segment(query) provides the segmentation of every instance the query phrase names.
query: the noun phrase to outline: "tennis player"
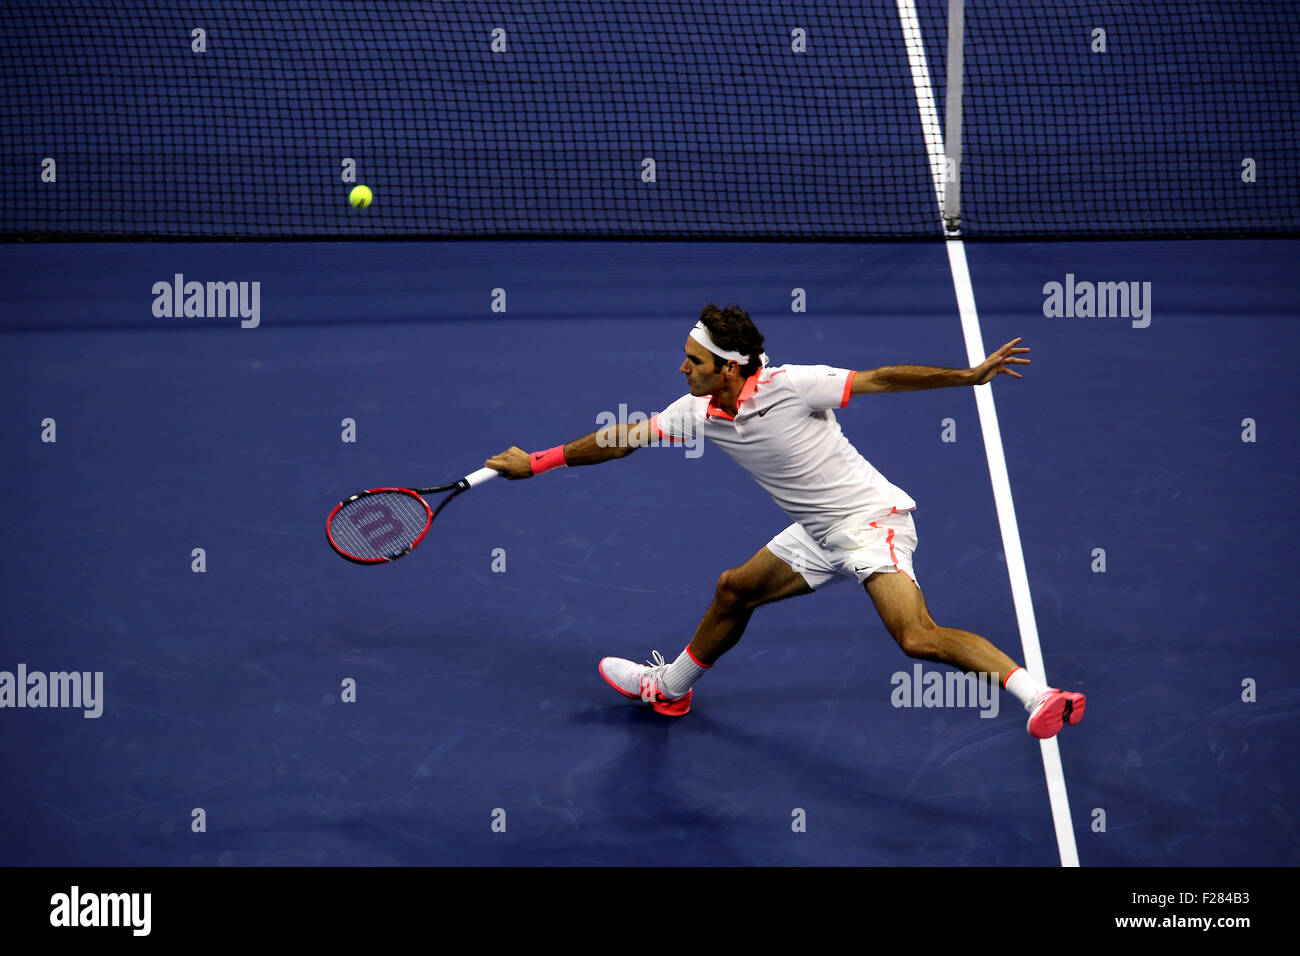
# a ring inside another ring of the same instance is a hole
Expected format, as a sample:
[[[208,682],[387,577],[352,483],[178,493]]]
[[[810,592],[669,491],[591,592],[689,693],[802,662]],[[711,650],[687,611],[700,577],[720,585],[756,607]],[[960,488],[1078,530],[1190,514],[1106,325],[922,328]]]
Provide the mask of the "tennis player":
[[[627,456],[642,446],[707,438],[725,451],[765,489],[794,521],[741,566],[721,573],[713,600],[689,644],[671,664],[656,650],[650,664],[609,657],[599,662],[599,672],[618,693],[644,701],[661,714],[680,717],[690,710],[694,683],[739,641],[755,608],[849,579],[862,583],[890,634],[909,657],[942,663],[999,683],[1028,710],[1028,732],[1047,739],[1084,716],[1085,695],[1051,688],[980,635],[936,625],[929,613],[911,562],[917,543],[912,498],[881,475],[844,437],[833,413],[858,395],[985,384],[1002,374],[1022,378],[1012,366],[1030,364],[1017,338],[998,349],[976,368],[954,369],[904,365],[857,371],[820,365],[768,367],[762,336],[744,309],[709,304],[687,338],[682,366],[689,392],[647,421],[608,427],[567,444],[530,454],[515,446],[484,462],[510,479],[528,478],[555,467],[592,465]]]

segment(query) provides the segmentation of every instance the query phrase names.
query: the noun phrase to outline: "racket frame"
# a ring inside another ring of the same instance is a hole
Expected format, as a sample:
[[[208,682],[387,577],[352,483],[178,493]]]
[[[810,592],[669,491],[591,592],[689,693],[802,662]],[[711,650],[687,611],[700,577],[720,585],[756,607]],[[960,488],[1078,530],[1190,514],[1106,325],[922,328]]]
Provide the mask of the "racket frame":
[[[343,558],[358,564],[372,565],[388,563],[406,555],[418,545],[428,533],[434,520],[445,506],[458,495],[495,476],[497,472],[491,469],[483,468],[453,483],[433,487],[412,489],[395,487],[374,488],[359,492],[339,502],[331,512],[326,523],[327,538],[332,549]],[[332,532],[332,524],[335,517],[345,506],[364,497],[380,493],[401,493],[414,497],[424,506],[427,518],[424,530],[405,549],[391,555],[373,558],[361,558],[347,553],[335,543]],[[439,503],[437,509],[432,509],[423,495],[447,492],[453,492]]]
[[[369,565],[387,563],[404,556],[416,547],[429,532],[435,515],[429,504],[418,490],[394,487],[383,487],[365,490],[352,495],[337,504],[328,517],[326,525],[327,538],[334,551],[342,557],[355,563]],[[335,516],[345,507],[363,498],[382,493],[398,493],[405,494],[420,502],[426,513],[426,523],[424,528],[411,544],[400,551],[390,555],[371,558],[364,558],[353,555],[343,550],[334,540],[332,526]]]

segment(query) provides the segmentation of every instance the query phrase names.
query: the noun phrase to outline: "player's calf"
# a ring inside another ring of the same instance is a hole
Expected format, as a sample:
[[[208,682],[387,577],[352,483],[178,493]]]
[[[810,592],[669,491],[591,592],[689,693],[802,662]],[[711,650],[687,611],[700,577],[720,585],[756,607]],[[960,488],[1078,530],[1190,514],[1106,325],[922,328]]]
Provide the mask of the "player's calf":
[[[980,678],[991,682],[1001,680],[1009,693],[1016,697],[1030,714],[1025,728],[1032,736],[1042,739],[1054,737],[1064,726],[1080,723],[1087,703],[1084,694],[1051,688],[1016,664],[984,638],[962,631],[939,627],[928,621],[910,621],[891,628],[900,647],[909,657],[945,663],[964,671],[977,673]]]

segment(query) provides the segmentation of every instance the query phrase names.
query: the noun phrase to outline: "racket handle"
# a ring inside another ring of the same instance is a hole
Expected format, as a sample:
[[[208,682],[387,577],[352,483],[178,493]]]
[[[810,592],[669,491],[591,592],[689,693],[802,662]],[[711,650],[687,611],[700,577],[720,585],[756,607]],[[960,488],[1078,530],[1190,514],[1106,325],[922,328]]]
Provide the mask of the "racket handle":
[[[472,473],[461,480],[461,484],[466,488],[472,488],[485,482],[499,474],[495,469],[484,467]]]

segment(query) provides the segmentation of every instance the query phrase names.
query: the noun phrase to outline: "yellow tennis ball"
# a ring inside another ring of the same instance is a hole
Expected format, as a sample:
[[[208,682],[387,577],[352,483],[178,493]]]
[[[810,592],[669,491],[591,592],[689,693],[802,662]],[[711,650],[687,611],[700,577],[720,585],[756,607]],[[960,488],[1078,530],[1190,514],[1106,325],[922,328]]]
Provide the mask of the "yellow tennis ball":
[[[357,185],[350,191],[349,200],[352,206],[359,208],[366,208],[371,204],[373,197],[372,191],[368,186],[362,185]]]

